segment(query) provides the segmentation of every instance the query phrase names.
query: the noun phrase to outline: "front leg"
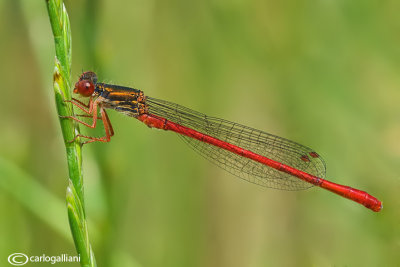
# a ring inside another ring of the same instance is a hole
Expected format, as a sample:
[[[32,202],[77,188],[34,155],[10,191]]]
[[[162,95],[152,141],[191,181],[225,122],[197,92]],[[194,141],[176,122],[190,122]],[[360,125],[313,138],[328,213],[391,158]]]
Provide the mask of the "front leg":
[[[69,102],[76,106],[77,107],[84,112],[88,114],[91,114],[93,110],[93,106],[97,99],[94,102],[92,95],[89,100],[88,104],[86,104],[82,102],[77,99],[73,98],[70,100],[66,100],[63,102]]]
[[[97,116],[97,106],[99,105],[99,101],[97,99],[94,101],[91,99],[89,103],[89,110],[86,110],[73,102],[70,103],[72,103],[90,115],[93,115],[91,116],[93,119],[93,123],[91,124],[89,124],[73,116],[60,116],[60,118],[69,118],[74,120],[86,126],[91,128],[95,128],[96,126],[98,117]]]
[[[88,104],[86,104],[83,102],[75,98],[73,98],[70,100],[65,100],[65,102],[71,102],[75,104],[76,105],[78,104],[84,107],[89,108],[90,104],[91,99],[92,101],[92,95],[89,100]]]

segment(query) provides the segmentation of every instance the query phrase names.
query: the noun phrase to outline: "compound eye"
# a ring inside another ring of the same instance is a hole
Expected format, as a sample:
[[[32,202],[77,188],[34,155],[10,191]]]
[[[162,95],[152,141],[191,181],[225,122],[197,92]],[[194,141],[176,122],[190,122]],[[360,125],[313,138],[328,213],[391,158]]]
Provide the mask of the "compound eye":
[[[83,81],[79,81],[75,84],[74,93],[78,93],[83,96],[86,97],[88,97],[92,95],[95,89],[94,83],[88,80],[81,80]]]

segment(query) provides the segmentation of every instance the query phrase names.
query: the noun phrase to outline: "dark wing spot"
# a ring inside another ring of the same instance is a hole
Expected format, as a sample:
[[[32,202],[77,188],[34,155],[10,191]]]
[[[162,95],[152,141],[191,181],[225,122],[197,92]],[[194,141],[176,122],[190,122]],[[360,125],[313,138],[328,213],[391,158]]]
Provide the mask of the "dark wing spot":
[[[301,160],[303,160],[305,162],[310,162],[310,159],[307,157],[309,156],[303,155],[301,156]]]

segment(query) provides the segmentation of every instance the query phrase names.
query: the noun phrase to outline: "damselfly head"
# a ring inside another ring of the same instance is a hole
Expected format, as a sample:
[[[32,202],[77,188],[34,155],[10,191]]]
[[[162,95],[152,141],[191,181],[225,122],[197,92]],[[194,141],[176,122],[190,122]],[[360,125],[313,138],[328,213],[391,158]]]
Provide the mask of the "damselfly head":
[[[95,89],[95,85],[97,82],[97,76],[94,72],[90,71],[86,71],[88,72],[83,72],[79,79],[79,81],[75,84],[74,93],[78,93],[84,97],[88,97],[92,95]]]

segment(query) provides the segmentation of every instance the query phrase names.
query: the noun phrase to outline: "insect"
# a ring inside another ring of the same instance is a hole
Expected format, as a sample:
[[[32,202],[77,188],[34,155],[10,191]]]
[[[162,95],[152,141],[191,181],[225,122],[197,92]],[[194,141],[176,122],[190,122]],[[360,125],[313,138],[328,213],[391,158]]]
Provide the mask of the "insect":
[[[363,205],[376,212],[380,211],[382,207],[381,201],[366,192],[346,186],[334,183],[324,179],[326,170],[324,161],[314,150],[290,140],[280,137],[233,122],[209,116],[174,103],[154,98],[144,95],[143,91],[127,87],[98,82],[95,72],[87,71],[82,74],[75,85],[74,92],[90,99],[88,105],[74,98],[70,102],[88,115],[84,115],[93,118],[92,124],[87,123],[76,117],[70,116],[64,118],[70,118],[90,128],[95,128],[98,118],[98,109],[106,132],[104,137],[94,137],[83,135],[76,136],[86,139],[84,144],[97,141],[104,142],[109,142],[114,133],[112,126],[105,109],[112,109],[137,119],[151,128],[156,128],[171,131],[178,133],[187,144],[200,154],[213,163],[233,174],[250,182],[266,187],[287,190],[298,190],[316,186],[320,187]]]

